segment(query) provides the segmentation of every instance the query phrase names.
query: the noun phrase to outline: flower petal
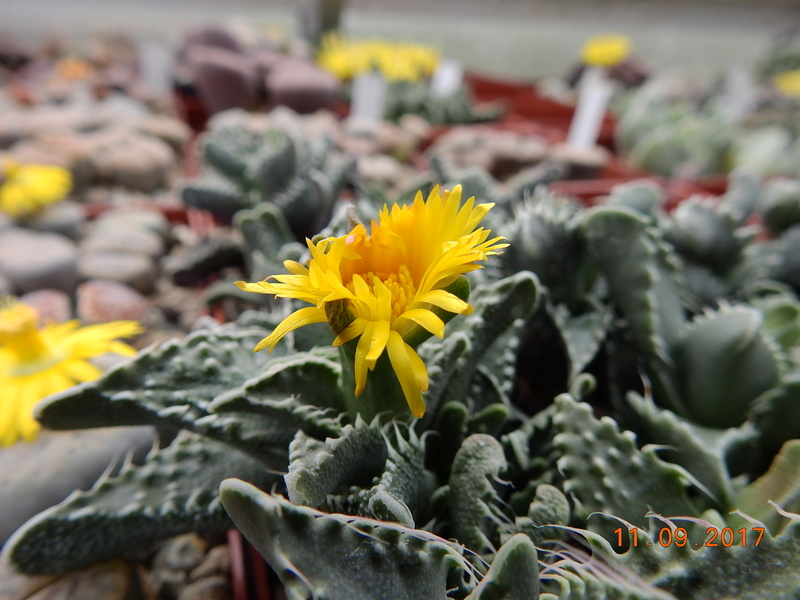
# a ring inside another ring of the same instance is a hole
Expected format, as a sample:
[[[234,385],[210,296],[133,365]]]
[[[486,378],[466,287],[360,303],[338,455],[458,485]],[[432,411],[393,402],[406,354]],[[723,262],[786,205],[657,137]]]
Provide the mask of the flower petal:
[[[415,304],[430,304],[452,313],[461,314],[471,314],[473,309],[470,305],[452,294],[440,289],[427,292],[418,298]]]
[[[412,321],[422,327],[435,336],[442,338],[444,334],[445,325],[443,320],[434,313],[427,309],[417,308],[406,311],[400,315],[397,320],[407,320]],[[399,327],[394,327],[395,330],[399,330]]]
[[[367,363],[370,369],[374,369],[376,362],[385,349],[390,333],[390,324],[388,320],[375,321],[373,325],[369,349],[366,356]]]
[[[293,330],[309,324],[328,321],[324,311],[315,307],[306,307],[298,310],[286,317],[273,331],[270,335],[260,341],[255,347],[254,352],[258,352],[268,346],[270,353],[277,342],[281,339],[288,333]]]
[[[420,366],[425,369],[424,363],[415,361],[411,354],[418,359],[418,355],[405,343],[399,333],[391,331],[388,338],[387,349],[391,363],[413,416],[422,417],[425,412],[425,405],[419,383],[418,370]]]
[[[368,321],[365,324],[364,330],[360,338],[356,350],[355,357],[354,372],[356,385],[355,392],[356,397],[360,396],[363,392],[366,385],[367,373],[367,366],[366,357],[371,344],[373,326],[374,322]]]
[[[339,333],[332,343],[332,347],[338,347],[344,344],[358,336],[363,334],[364,329],[367,322],[365,319],[358,317],[352,323]]]

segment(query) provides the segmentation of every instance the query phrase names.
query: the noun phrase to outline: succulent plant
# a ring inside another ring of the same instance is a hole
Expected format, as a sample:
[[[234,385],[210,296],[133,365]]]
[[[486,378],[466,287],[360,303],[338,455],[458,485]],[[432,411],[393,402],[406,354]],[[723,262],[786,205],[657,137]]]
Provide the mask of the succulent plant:
[[[224,122],[206,133],[201,145],[201,151],[206,167],[200,179],[185,181],[181,191],[183,202],[188,206],[207,210],[228,222],[240,210],[253,207],[262,202],[270,202],[280,209],[298,239],[313,236],[328,222],[339,194],[345,184],[353,160],[333,153],[331,140],[324,139],[312,143],[289,127],[283,128],[275,127],[264,132],[241,122]]]
[[[800,307],[792,249],[797,242],[791,186],[740,177],[723,198],[691,200],[670,215],[659,190],[642,181],[613,191],[603,205],[587,209],[539,188],[521,203],[501,204],[489,225],[511,244],[482,271],[469,273],[471,314],[450,319],[443,338],[431,337],[415,347],[428,372],[424,415],[416,419],[353,405],[351,352],[329,347],[337,332],[321,322],[288,332],[270,357],[252,353],[253,345],[298,308],[295,301],[273,302],[220,328],[197,331],[182,341],[146,350],[97,380],[51,397],[37,409],[43,426],[58,429],[148,423],[186,430],[171,446],[155,451],[142,467],[131,467],[36,517],[15,534],[6,553],[21,570],[39,573],[69,570],[123,551],[164,534],[237,525],[275,570],[290,598],[450,598],[454,600],[618,598],[662,599],[791,598],[797,594],[800,469]],[[304,256],[277,207],[265,202],[236,214],[242,260],[253,280],[274,273],[283,257],[301,262]],[[352,213],[338,212],[321,235],[346,236],[356,224]],[[762,218],[777,237],[754,236],[753,218]],[[369,378],[381,376],[377,359]]]
[[[385,111],[385,119],[392,121],[396,121],[405,114],[416,114],[435,125],[447,125],[461,123],[471,123],[497,120],[505,110],[504,106],[494,104],[474,105],[468,88],[464,85],[446,96],[437,96],[433,94],[427,82],[401,81],[390,82],[387,92],[387,105]]]

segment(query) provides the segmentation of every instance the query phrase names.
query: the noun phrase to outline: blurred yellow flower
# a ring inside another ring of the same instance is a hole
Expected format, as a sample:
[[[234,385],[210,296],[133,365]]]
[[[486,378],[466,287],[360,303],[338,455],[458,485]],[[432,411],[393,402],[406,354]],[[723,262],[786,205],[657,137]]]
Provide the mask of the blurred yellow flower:
[[[782,93],[789,96],[800,98],[800,70],[784,71],[773,78],[773,82],[776,88]]]
[[[625,36],[613,34],[608,34],[594,37],[588,40],[584,45],[581,52],[581,59],[584,64],[591,66],[611,67],[619,63],[629,55],[631,50],[630,40]]]
[[[48,205],[64,199],[71,190],[72,180],[70,172],[62,167],[50,165],[36,165],[20,164],[10,157],[0,157],[0,212],[4,212],[16,217],[29,215]]]
[[[74,57],[66,57],[57,61],[54,67],[54,73],[58,78],[62,79],[75,81],[80,80],[84,80],[90,77],[94,71],[93,67],[85,60]]]
[[[34,309],[9,298],[1,298],[0,303],[0,445],[9,446],[21,438],[32,442],[41,427],[32,415],[36,403],[48,396],[81,382],[93,380],[100,376],[101,370],[88,360],[109,352],[131,357],[136,354],[136,349],[116,339],[129,337],[142,332],[139,324],[132,321],[118,321],[82,327],[76,320],[38,327],[38,315]]]
[[[355,354],[355,395],[359,396],[365,388],[367,377],[385,350],[412,414],[418,418],[426,412],[422,393],[428,388],[428,375],[424,362],[408,342],[418,327],[442,338],[445,325],[433,308],[456,314],[470,314],[472,306],[444,289],[464,273],[480,268],[479,262],[507,246],[501,237],[489,238],[490,231],[477,226],[494,204],[475,204],[472,197],[461,207],[461,186],[441,193],[437,185],[425,201],[419,191],[412,205],[384,207],[369,234],[363,224],[358,224],[346,235],[308,243],[311,257],[307,267],[291,260],[284,263],[290,274],[272,276],[265,281],[253,283],[237,282],[239,289],[301,300],[313,304],[291,314],[254,349],[273,348],[288,332],[308,324],[327,321],[338,335],[332,345],[338,346],[360,336]]]
[[[388,81],[416,81],[429,77],[434,71],[439,61],[439,53],[427,46],[409,43],[394,43],[378,40],[367,40],[361,41],[347,40],[338,33],[330,33],[323,38],[320,51],[317,57],[318,64],[331,72],[344,81],[349,80],[358,75],[374,69],[382,74]]]

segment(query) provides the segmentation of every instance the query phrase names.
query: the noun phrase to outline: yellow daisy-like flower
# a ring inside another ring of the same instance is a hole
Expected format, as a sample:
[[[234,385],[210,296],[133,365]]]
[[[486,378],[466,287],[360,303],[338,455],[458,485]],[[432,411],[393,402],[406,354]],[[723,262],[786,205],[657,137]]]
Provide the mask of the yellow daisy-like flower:
[[[385,349],[413,416],[420,417],[426,412],[422,393],[428,389],[428,375],[424,362],[408,342],[419,327],[438,337],[443,337],[445,324],[435,309],[457,314],[470,314],[472,306],[444,289],[464,273],[480,268],[479,262],[507,246],[501,237],[489,238],[490,231],[477,226],[494,204],[475,204],[472,197],[461,207],[461,185],[441,194],[437,185],[425,201],[419,191],[412,205],[384,207],[369,234],[363,224],[356,225],[348,235],[324,239],[315,243],[307,241],[311,256],[307,267],[291,260],[284,262],[289,274],[273,276],[257,283],[236,282],[239,289],[301,300],[313,304],[291,314],[254,349],[272,348],[290,331],[311,323],[329,322],[338,335],[332,345],[339,346],[360,336],[355,353],[355,395],[359,396],[365,389],[368,371],[373,370]]]
[[[321,48],[317,58],[319,65],[333,73],[342,80],[349,80],[358,75],[376,69],[389,81],[416,81],[432,75],[439,61],[439,53],[427,46],[410,43],[394,43],[381,40],[368,40],[358,41],[345,39],[341,34],[335,32],[325,36],[321,43]]]
[[[626,58],[630,54],[631,48],[630,41],[626,36],[612,34],[593,37],[584,44],[581,53],[581,59],[584,64],[592,66],[609,67],[614,66]]]
[[[109,352],[132,357],[137,350],[117,339],[132,336],[141,332],[139,324],[132,321],[119,321],[82,327],[75,320],[57,324],[50,324],[40,328],[36,311],[29,306],[4,298],[0,303],[0,445],[9,446],[21,438],[32,442],[41,427],[32,415],[35,404],[47,396],[73,386],[78,383],[93,380],[101,375],[101,370],[88,361],[92,358]]]
[[[66,57],[57,61],[54,67],[54,73],[58,78],[73,81],[84,80],[91,76],[94,70],[90,63],[82,59],[74,57]]]
[[[784,71],[773,78],[773,82],[776,88],[785,95],[800,98],[800,70]]]
[[[0,212],[5,212],[15,217],[24,216],[35,212],[45,206],[64,199],[72,188],[72,180],[70,172],[62,167],[50,165],[33,165],[21,164],[10,158],[0,158]]]

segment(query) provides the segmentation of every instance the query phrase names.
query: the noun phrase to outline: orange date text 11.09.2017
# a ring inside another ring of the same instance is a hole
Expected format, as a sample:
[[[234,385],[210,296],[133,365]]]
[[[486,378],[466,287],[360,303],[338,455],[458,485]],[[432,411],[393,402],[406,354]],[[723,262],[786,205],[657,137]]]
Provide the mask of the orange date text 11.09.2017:
[[[643,545],[659,545],[663,547],[673,546],[714,547],[729,547],[737,545],[742,546],[758,546],[766,529],[762,527],[743,528],[739,529],[707,527],[705,541],[690,541],[687,530],[680,527],[674,528],[664,527],[659,530],[657,535],[652,542],[642,542]],[[629,544],[635,547],[640,544],[637,528],[626,529],[618,528],[614,530],[616,544],[620,548],[628,545],[626,538],[628,536]]]

